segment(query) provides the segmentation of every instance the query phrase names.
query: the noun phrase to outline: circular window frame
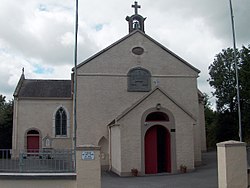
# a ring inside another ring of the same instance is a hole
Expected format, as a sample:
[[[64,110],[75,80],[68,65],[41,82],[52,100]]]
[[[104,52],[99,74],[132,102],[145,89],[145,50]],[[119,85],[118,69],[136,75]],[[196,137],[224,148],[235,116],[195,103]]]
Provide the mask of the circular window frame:
[[[137,56],[144,54],[145,51],[144,48],[143,48],[139,46],[135,46],[137,47],[133,47],[132,50],[131,50],[134,55],[139,55]]]

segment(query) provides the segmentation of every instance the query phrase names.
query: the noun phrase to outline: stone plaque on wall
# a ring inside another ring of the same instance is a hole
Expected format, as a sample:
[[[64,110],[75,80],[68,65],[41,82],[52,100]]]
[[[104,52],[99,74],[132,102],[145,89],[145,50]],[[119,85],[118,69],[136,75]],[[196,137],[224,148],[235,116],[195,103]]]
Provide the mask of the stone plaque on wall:
[[[128,91],[133,92],[146,92],[151,90],[151,75],[149,71],[145,69],[139,67],[137,68],[131,69],[128,74]]]

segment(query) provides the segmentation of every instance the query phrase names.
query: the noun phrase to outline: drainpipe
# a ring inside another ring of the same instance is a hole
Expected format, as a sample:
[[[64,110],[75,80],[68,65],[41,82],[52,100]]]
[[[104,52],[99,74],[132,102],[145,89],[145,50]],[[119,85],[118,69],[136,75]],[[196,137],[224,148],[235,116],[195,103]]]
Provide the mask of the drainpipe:
[[[111,125],[108,125],[109,139],[109,171],[111,171],[112,165],[112,154],[111,151],[112,153],[111,146]]]

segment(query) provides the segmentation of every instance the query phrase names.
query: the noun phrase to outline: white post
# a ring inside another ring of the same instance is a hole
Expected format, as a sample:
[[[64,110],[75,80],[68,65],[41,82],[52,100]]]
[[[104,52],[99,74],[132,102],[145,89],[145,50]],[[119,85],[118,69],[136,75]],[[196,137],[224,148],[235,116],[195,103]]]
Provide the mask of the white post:
[[[247,165],[246,143],[235,141],[225,141],[227,142],[222,142],[217,144],[218,169],[218,180],[219,188],[248,188]]]
[[[77,188],[101,188],[101,173],[100,154],[100,146],[84,145],[82,146],[78,146],[76,149],[76,163],[77,183]]]

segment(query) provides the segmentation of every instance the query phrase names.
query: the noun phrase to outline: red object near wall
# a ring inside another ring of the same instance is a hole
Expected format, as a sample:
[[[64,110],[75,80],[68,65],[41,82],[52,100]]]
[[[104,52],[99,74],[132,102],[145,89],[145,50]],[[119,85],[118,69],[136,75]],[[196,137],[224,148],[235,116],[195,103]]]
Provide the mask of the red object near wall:
[[[152,127],[146,132],[145,139],[145,173],[148,174],[154,174],[158,172],[158,170],[157,165],[158,167],[157,160],[157,127],[155,126],[153,127]]]
[[[170,132],[164,127],[160,125],[156,125],[148,129],[145,135],[145,141],[144,139],[145,149],[145,174],[153,174],[165,172],[171,172],[171,147]]]
[[[28,135],[27,138],[27,151],[30,152],[38,152],[39,150],[39,135],[36,135],[32,136]]]

